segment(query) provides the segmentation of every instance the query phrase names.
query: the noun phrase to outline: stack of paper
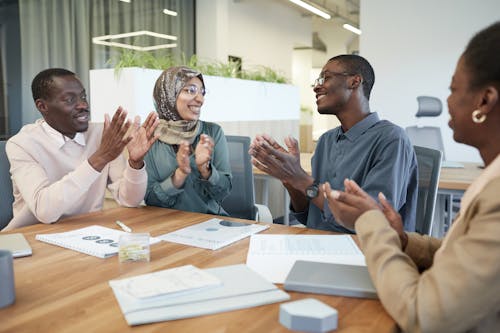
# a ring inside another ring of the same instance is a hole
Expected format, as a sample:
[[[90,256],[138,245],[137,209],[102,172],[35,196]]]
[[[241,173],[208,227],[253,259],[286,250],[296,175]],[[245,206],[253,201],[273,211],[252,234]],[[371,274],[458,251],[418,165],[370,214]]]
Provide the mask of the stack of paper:
[[[199,271],[191,266],[186,269],[177,269],[153,273],[154,277],[150,275],[117,281],[109,281],[126,320],[129,325],[135,325],[193,317],[246,308],[288,300],[289,295],[264,279],[244,265],[233,265],[202,270],[204,274],[197,276],[202,280],[201,285],[194,282]],[[169,282],[167,287],[155,286],[153,291],[143,284],[149,280],[155,280],[155,284],[167,277],[175,279],[175,283]],[[176,284],[187,276],[186,285]],[[216,281],[221,281],[218,285]]]

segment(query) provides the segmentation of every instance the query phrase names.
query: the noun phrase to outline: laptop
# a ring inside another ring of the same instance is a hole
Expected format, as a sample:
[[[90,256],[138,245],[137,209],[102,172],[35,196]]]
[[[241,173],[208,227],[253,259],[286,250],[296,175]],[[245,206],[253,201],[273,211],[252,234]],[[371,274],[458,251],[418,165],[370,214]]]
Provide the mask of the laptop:
[[[15,233],[11,234],[0,235],[0,249],[10,250],[14,258],[28,256],[32,255],[32,250],[29,244],[22,233]]]
[[[366,266],[360,266],[330,263],[326,263],[297,260],[288,275],[284,283],[284,289],[288,291],[293,291],[352,297],[377,299],[377,295],[376,290],[371,280]]]

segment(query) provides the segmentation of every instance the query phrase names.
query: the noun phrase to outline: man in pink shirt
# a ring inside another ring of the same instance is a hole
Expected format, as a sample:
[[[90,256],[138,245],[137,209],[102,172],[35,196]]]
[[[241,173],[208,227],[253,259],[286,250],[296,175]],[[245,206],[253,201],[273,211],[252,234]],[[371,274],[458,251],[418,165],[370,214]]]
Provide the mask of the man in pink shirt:
[[[158,122],[156,114],[151,113],[141,127],[137,116],[133,122],[127,120],[127,112],[119,107],[112,118],[106,115],[104,124],[89,123],[90,113],[85,89],[74,73],[65,69],[53,68],[40,72],[32,81],[32,91],[35,104],[43,118],[25,126],[7,142],[6,151],[10,163],[14,197],[13,210],[13,218],[3,230],[7,230],[37,223],[53,223],[64,217],[100,210],[103,204],[106,188],[110,190],[114,199],[121,205],[131,207],[139,205],[144,197],[147,184],[147,176],[143,158],[157,137],[153,134]],[[128,151],[128,162],[122,153],[126,146]]]

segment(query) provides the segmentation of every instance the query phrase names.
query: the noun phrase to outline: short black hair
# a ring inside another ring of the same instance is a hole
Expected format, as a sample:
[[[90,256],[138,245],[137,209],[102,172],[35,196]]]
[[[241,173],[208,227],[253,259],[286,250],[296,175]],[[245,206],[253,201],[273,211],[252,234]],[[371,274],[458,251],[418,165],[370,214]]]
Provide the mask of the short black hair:
[[[499,59],[500,53],[500,21],[498,21],[477,33],[469,42],[463,54],[465,65],[472,77],[470,84],[470,88],[479,88],[489,84],[493,84],[500,88],[500,63]]]
[[[369,62],[364,58],[358,55],[348,54],[340,55],[330,58],[327,62],[335,61],[339,62],[343,66],[345,71],[347,72],[361,75],[363,79],[363,92],[365,97],[369,100],[371,91],[373,87],[375,80],[375,74],[373,69]]]
[[[33,80],[31,86],[32,94],[34,101],[41,98],[47,99],[50,95],[50,91],[52,87],[54,77],[70,76],[74,76],[76,74],[66,69],[58,68],[50,68],[45,70],[44,70],[37,74]]]

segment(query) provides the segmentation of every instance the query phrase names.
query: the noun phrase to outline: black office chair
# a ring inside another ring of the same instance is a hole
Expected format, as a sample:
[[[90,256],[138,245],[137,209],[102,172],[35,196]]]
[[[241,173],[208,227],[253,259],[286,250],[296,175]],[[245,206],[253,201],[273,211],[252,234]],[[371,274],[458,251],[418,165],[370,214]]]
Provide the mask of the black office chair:
[[[413,145],[435,149],[442,152],[442,159],[445,160],[444,145],[441,133],[440,127],[430,126],[421,126],[418,125],[414,126],[410,126],[405,129],[408,136]],[[438,117],[442,112],[442,103],[440,99],[430,96],[417,96],[418,108],[416,115],[417,118],[426,117]]]
[[[415,228],[417,233],[430,235],[433,227],[433,219],[436,202],[442,157],[442,153],[438,150],[418,146],[414,146],[417,159],[419,183],[418,188],[416,226]]]
[[[250,144],[250,138],[245,136],[226,136],[228,147],[230,163],[232,175],[232,190],[222,203],[222,207],[230,216],[234,217],[259,221],[269,223],[273,222],[271,214],[267,206],[255,204],[254,180],[250,156],[248,152]]]
[[[0,141],[0,230],[4,228],[8,224],[12,218],[13,209],[12,205],[14,201],[12,185],[10,173],[10,164],[7,157],[5,150],[6,141]]]

